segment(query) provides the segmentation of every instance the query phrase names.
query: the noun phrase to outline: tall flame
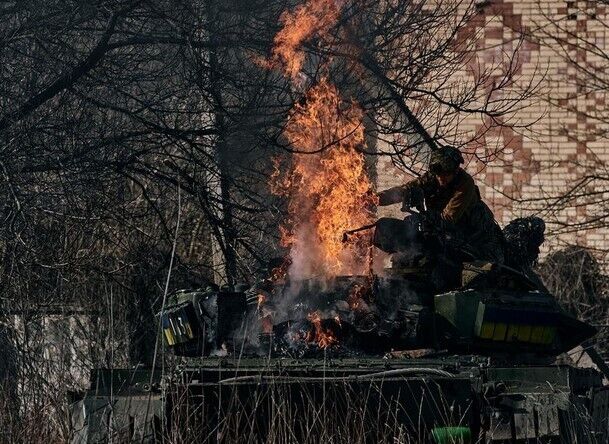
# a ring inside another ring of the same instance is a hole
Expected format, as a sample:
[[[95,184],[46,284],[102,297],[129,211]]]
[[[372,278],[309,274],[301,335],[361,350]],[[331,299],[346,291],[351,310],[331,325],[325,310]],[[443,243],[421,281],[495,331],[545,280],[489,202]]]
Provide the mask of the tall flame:
[[[289,222],[283,228],[283,244],[290,247],[292,263],[290,274],[294,279],[312,276],[332,276],[340,274],[360,274],[366,272],[368,247],[369,243],[365,237],[357,237],[348,244],[341,242],[343,231],[369,223],[373,217],[371,210],[374,204],[371,192],[372,186],[367,175],[364,156],[359,150],[364,144],[363,112],[356,104],[343,101],[336,88],[324,78],[307,92],[304,102],[295,105],[290,114],[283,134],[295,151],[287,168],[277,164],[271,182],[272,193],[288,197]]]
[[[288,209],[289,220],[281,227],[282,245],[290,247],[291,263],[289,274],[294,279],[316,276],[328,277],[340,274],[360,274],[366,271],[370,243],[366,236],[355,236],[348,245],[341,240],[344,231],[370,223],[373,217],[372,210],[375,202],[371,192],[372,186],[366,172],[364,157],[360,149],[365,143],[362,110],[357,104],[345,101],[340,96],[337,88],[324,77],[307,91],[304,101],[295,105],[289,115],[284,134],[294,152],[290,165],[277,164],[271,179],[271,192],[289,198]],[[314,37],[326,41],[330,30],[338,22],[345,0],[307,0],[292,12],[286,11],[281,16],[282,28],[274,38],[274,47],[267,67],[278,67],[297,85],[305,60],[304,43]]]
[[[362,109],[355,103],[342,99],[337,88],[326,77],[322,77],[291,110],[283,133],[294,153],[286,164],[276,160],[275,169],[271,177],[271,192],[288,199],[288,219],[280,228],[283,245],[290,248],[291,264],[288,272],[291,279],[298,280],[313,276],[325,278],[343,274],[364,274],[369,266],[367,258],[371,248],[369,235],[353,236],[348,244],[342,240],[344,231],[368,224],[372,221],[375,201],[362,152],[365,142]],[[344,0],[307,0],[292,12],[283,12],[280,21],[284,25],[275,37],[271,58],[261,63],[268,68],[279,68],[296,86],[301,87],[301,74],[305,61],[304,43],[314,37],[327,42],[329,32],[338,21]],[[316,342],[320,348],[330,347],[338,342],[332,331],[323,327],[321,313],[316,310],[307,316],[314,328],[305,340]],[[340,318],[336,318],[336,325],[340,328]]]

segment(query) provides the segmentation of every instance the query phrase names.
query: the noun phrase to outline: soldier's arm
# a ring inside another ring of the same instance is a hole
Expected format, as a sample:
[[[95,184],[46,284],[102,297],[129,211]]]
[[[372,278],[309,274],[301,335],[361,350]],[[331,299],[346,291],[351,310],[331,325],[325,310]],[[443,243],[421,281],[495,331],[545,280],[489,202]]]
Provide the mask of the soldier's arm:
[[[382,191],[378,193],[379,202],[378,205],[383,206],[399,203],[403,201],[406,192],[412,188],[421,186],[421,178],[419,178],[411,181],[402,186],[398,186]]]
[[[403,198],[405,191],[405,186],[396,186],[378,193],[378,199],[379,197],[378,206],[384,206],[389,205],[401,202]]]
[[[442,219],[453,224],[457,223],[473,206],[478,198],[477,190],[472,178],[468,176],[457,188],[455,192],[443,210],[441,215]]]

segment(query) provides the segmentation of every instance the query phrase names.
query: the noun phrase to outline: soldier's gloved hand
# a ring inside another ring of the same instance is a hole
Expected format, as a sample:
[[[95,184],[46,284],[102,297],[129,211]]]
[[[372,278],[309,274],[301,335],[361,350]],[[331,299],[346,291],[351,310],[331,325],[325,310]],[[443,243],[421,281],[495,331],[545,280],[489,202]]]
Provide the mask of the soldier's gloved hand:
[[[409,212],[409,211],[412,207],[412,189],[408,188],[404,190],[404,191],[401,210],[403,212]]]
[[[439,233],[443,231],[443,221],[439,213],[428,211],[421,220],[421,231],[428,234],[435,233]]]
[[[404,190],[402,205],[401,211],[408,212],[412,207],[416,208],[420,212],[424,212],[424,194],[422,189],[418,187],[409,187]]]

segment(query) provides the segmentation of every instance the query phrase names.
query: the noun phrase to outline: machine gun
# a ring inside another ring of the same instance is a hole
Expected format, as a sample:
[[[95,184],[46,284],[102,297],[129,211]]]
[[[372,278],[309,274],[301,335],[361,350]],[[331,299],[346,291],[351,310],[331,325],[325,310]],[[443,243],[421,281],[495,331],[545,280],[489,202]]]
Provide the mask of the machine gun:
[[[439,214],[429,210],[425,204],[423,192],[420,188],[410,188],[404,194],[401,211],[409,215],[404,219],[390,218],[380,218],[375,222],[343,233],[342,242],[347,242],[351,235],[374,228],[373,245],[392,256],[392,268],[393,272],[426,268],[431,280],[437,283],[439,289],[445,290],[458,287],[487,286],[489,281],[493,281],[497,284],[512,286],[526,290],[537,290],[548,292],[541,281],[534,273],[503,263],[493,263],[480,259],[475,248],[464,239],[449,222],[443,220]]]
[[[342,242],[348,242],[351,236],[360,232],[375,229],[373,244],[389,254],[402,252],[417,246],[435,244],[435,249],[439,248],[445,252],[457,252],[469,260],[476,260],[475,249],[457,235],[454,228],[437,214],[426,208],[423,191],[418,186],[405,190],[401,211],[409,215],[404,220],[393,218],[379,218],[376,222],[343,232]]]

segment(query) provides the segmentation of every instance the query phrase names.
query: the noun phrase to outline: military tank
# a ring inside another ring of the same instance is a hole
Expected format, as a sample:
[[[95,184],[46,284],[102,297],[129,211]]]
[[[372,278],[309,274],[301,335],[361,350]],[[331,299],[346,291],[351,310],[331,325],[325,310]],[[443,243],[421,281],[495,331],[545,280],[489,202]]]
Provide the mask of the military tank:
[[[158,318],[165,349],[171,351],[176,362],[170,369],[99,369],[92,372],[90,389],[71,408],[77,443],[117,440],[148,442],[313,442],[485,443],[514,442],[606,443],[609,436],[609,393],[600,371],[557,363],[556,357],[595,335],[595,329],[564,312],[542,286],[510,267],[472,261],[462,264],[458,287],[441,293],[431,284],[429,267],[395,267],[376,274],[289,281],[279,266],[267,279],[252,287],[185,289],[170,295]]]
[[[169,295],[158,315],[160,358],[167,350],[174,359],[159,359],[155,368],[93,369],[89,389],[70,405],[75,443],[112,442],[331,443],[609,443],[609,390],[605,383],[609,370],[603,362],[597,361],[598,370],[564,364],[556,358],[595,335],[595,329],[564,312],[530,268],[538,253],[545,228],[538,218],[517,219],[504,228],[508,256],[505,265],[480,262],[460,240],[435,231],[426,214],[421,193],[414,193],[401,209],[408,212],[413,205],[419,213],[405,220],[382,218],[374,224],[344,233],[345,238],[363,229],[375,228],[374,245],[394,255],[392,267],[376,273],[295,280],[287,279],[284,260],[271,264],[267,278],[252,287],[186,289]],[[411,144],[431,152],[439,147],[398,94],[390,92],[412,130],[407,136]],[[412,227],[425,254],[413,250]]]

